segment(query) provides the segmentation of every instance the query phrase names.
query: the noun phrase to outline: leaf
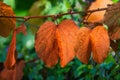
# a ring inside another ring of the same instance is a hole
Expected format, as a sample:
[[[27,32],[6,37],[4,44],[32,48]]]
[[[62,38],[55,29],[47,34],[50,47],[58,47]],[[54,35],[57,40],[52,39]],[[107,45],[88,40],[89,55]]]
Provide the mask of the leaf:
[[[63,21],[58,25],[56,33],[56,37],[58,44],[59,50],[59,54],[61,67],[63,67],[74,58],[75,54],[74,47],[75,47],[76,39],[76,32],[78,31],[78,27],[77,26],[74,22],[75,21],[69,20],[65,20]]]
[[[120,34],[119,36],[120,32],[120,2],[115,4],[110,5],[106,11],[106,12],[104,16],[104,22],[109,28],[109,33],[110,37],[112,40],[116,40],[120,39]]]
[[[58,25],[56,25],[52,22],[47,22],[42,25],[38,31],[36,35],[35,43],[35,47],[36,51],[37,52],[39,57],[44,61],[47,66],[47,67],[51,67],[55,65],[56,64],[57,64],[59,56],[60,58],[61,66],[64,67],[68,62],[74,58],[75,54],[74,50],[76,33],[78,29],[78,28],[75,23],[71,20],[64,20],[62,23],[57,26]]]
[[[13,80],[22,80],[23,74],[24,76],[23,70],[25,66],[25,62],[22,60],[20,60],[16,65],[16,66],[13,73],[15,75],[11,75],[13,76]]]
[[[16,23],[16,19],[14,18],[2,18],[0,17],[0,35],[4,37],[7,37],[10,33],[13,29],[14,30]],[[14,15],[13,11],[11,7],[1,2],[0,3],[0,16],[10,16],[14,16]]]
[[[55,36],[57,26],[56,28],[56,25],[52,22],[45,22],[39,29],[36,35],[35,42],[35,49],[39,57],[44,61],[47,66],[47,67],[51,67],[55,65],[56,63],[57,65],[58,60],[58,56],[59,58],[58,53],[58,48]]]
[[[91,49],[90,40],[90,34],[91,30],[85,27],[81,27],[83,28],[80,28],[77,34],[77,37],[76,48],[75,48],[77,53],[76,54],[76,55],[80,61],[87,64],[89,61],[91,53]]]
[[[92,31],[90,35],[91,42],[92,48],[92,56],[95,62],[100,63],[102,63],[105,59],[107,56],[109,52],[109,48],[110,44],[108,33],[106,29],[102,26],[96,26]]]
[[[35,2],[34,3],[31,7],[28,13],[29,16],[32,16],[43,15],[44,11],[46,7],[46,0],[39,0]],[[34,19],[30,19],[29,21],[31,25],[30,24],[30,28],[34,35],[36,33],[38,29],[38,25],[40,25],[44,23],[44,18],[38,18]]]
[[[109,33],[111,40],[116,40],[120,39],[120,27],[116,27],[116,31],[114,28],[113,31],[115,32],[110,31],[112,32],[109,32]]]
[[[15,65],[16,61],[16,53],[17,55],[16,50],[16,31],[14,31],[13,34],[12,39],[10,45],[8,49],[7,57],[6,58],[4,65],[7,69],[13,69]]]
[[[102,20],[103,20],[105,12],[106,11],[96,11],[98,12],[91,13],[86,16],[87,19],[88,17],[87,21],[90,22],[94,22],[92,23],[97,22],[98,22]],[[112,4],[112,1],[110,0],[96,0],[96,1],[92,3],[88,9],[88,10],[92,10],[100,8],[104,8],[107,7],[107,4]],[[90,15],[90,16],[89,17],[89,15]]]
[[[21,25],[17,28],[15,29],[17,34],[21,32],[22,33],[25,35],[27,34],[26,26],[23,24]]]
[[[12,70],[10,70],[6,69],[6,68],[1,71],[3,72],[0,72],[0,75],[1,79],[0,80],[22,80],[23,75],[23,73],[24,75],[23,70],[25,66],[25,62],[23,60],[19,60],[21,61],[17,62],[17,64],[16,64],[14,69]]]

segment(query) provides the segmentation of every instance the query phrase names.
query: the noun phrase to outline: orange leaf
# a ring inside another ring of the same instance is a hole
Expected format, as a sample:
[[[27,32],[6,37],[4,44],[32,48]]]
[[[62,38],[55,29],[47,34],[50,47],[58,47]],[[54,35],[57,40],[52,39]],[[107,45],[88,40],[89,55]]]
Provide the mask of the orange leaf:
[[[56,28],[57,28],[55,24],[52,22],[45,22],[39,29],[36,35],[35,42],[35,49],[39,57],[44,61],[47,66],[47,67],[51,67],[55,65],[56,63],[57,65],[58,60],[58,56],[59,58],[58,53],[58,48],[55,36]]]
[[[102,20],[103,20],[105,12],[106,11],[99,11],[95,12],[91,14],[90,15],[88,18],[89,13],[86,17],[87,18],[88,17],[87,21],[90,22],[98,22]],[[107,7],[107,4],[112,4],[112,1],[110,0],[97,0],[91,4],[88,10],[98,9],[99,8],[103,8]]]
[[[74,47],[75,47],[76,37],[76,32],[78,31],[78,27],[77,26],[74,22],[75,21],[69,20],[65,20],[63,21],[58,25],[56,33],[57,42],[58,42],[59,51],[60,61],[61,67],[63,67],[74,58],[75,54]]]
[[[109,33],[111,40],[116,40],[120,39],[120,27],[116,27],[111,31]],[[112,33],[112,31],[113,31],[113,32]]]
[[[95,62],[100,63],[102,63],[105,59],[107,56],[109,52],[109,48],[110,44],[108,33],[106,29],[102,26],[98,26],[94,28],[91,33],[90,36],[92,48],[92,56]]]
[[[14,30],[16,23],[16,19],[14,18],[0,18],[0,35],[4,37],[7,37],[10,33],[13,29]],[[14,15],[13,11],[11,7],[1,2],[0,3],[0,16],[14,16]]]
[[[23,70],[25,66],[25,62],[22,60],[21,60],[18,62],[17,63],[14,70],[13,69],[13,74],[15,74],[11,76],[13,76],[13,80],[22,80],[22,78],[24,74]]]
[[[26,26],[23,24],[21,25],[17,28],[15,29],[17,34],[21,32],[22,33],[25,35],[27,34]]]
[[[22,80],[23,74],[24,74],[23,71],[25,64],[26,63],[22,60],[21,60],[14,66],[16,67],[12,70],[9,70],[5,68],[5,70],[4,68],[0,74],[0,78],[1,76],[0,80]]]
[[[12,40],[9,47],[7,55],[6,60],[4,64],[7,69],[13,69],[15,65],[16,61],[16,31],[13,32]]]
[[[76,48],[75,49],[77,53],[76,54],[76,55],[81,62],[82,60],[82,62],[87,64],[89,61],[90,56],[91,54],[91,50],[90,39],[90,35],[89,35],[91,31],[91,30],[85,27],[83,27],[79,29],[77,36]]]

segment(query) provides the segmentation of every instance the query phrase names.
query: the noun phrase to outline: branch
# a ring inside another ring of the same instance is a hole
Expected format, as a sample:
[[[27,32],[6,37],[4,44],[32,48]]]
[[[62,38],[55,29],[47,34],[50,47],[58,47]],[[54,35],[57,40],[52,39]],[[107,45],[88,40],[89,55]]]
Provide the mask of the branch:
[[[51,15],[39,16],[0,16],[0,18],[15,18],[24,19],[25,21],[25,22],[29,20],[29,19],[38,18],[46,18],[50,17],[55,19],[62,16],[67,15],[79,14],[84,13],[93,13],[94,12],[106,10],[108,8],[99,8],[97,9],[84,11],[74,12],[70,11],[66,13],[60,14]]]
[[[25,62],[25,64],[30,63],[36,63],[34,62],[41,59],[37,58],[39,57],[35,58],[29,61]]]

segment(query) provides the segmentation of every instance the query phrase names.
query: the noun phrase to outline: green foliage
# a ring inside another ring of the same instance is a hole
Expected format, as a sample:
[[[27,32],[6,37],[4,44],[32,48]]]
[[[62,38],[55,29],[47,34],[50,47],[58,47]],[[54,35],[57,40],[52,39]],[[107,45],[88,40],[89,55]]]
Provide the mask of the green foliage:
[[[120,0],[111,0],[115,3],[119,1]]]
[[[76,58],[68,64],[65,68],[61,68],[59,64],[52,68],[49,68],[45,67],[44,63],[40,60],[35,52],[34,47],[34,34],[31,33],[31,29],[28,27],[31,26],[34,28],[36,28],[40,25],[31,25],[35,23],[31,23],[30,22],[26,23],[26,25],[28,28],[28,32],[27,36],[25,36],[21,34],[17,35],[17,44],[18,58],[22,58],[25,60],[26,64],[24,71],[24,75],[23,80],[95,80],[118,80],[120,79],[120,65],[116,63],[116,61],[113,57],[111,52],[105,62],[101,64],[96,64],[91,59],[89,65],[83,64],[77,59]],[[39,6],[38,11],[31,10],[34,12],[38,12],[37,15],[44,15],[55,14],[64,13],[71,9],[74,11],[80,11],[85,9],[86,5],[87,4],[82,1],[84,0],[41,0],[37,2],[36,1],[37,5],[35,6]],[[10,5],[16,5],[14,7],[16,15],[22,15],[20,16],[26,15],[31,13],[29,11],[31,6],[32,9],[32,5],[35,0],[27,1],[29,0],[20,1],[22,0],[15,0],[15,3],[13,2],[12,1]],[[0,37],[0,61],[3,62],[4,62],[9,44],[11,39],[11,36],[10,36],[7,38]],[[60,22],[64,19],[73,19],[78,25],[82,25],[80,24],[81,16],[83,15],[75,15],[71,17],[71,15],[67,15],[59,18],[54,22],[58,23]],[[52,20],[53,19],[49,18],[42,21]],[[40,24],[42,24],[42,22],[38,20],[38,22],[41,22]],[[9,4],[7,1],[7,0],[4,1]],[[119,0],[113,0],[115,2]],[[36,59],[35,61],[33,60]],[[19,21],[18,22],[19,24]]]

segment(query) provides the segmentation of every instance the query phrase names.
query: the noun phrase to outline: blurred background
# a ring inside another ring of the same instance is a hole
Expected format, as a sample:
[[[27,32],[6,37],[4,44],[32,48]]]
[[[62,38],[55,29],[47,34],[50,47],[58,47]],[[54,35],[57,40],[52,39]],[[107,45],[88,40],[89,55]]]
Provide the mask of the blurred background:
[[[54,67],[53,68],[49,68],[45,67],[44,63],[39,59],[35,51],[34,46],[34,41],[35,33],[38,29],[40,25],[44,22],[48,20],[53,21],[56,23],[58,23],[65,19],[73,19],[76,23],[77,25],[81,26],[84,24],[81,24],[83,14],[78,14],[74,15],[70,15],[64,16],[59,18],[55,21],[50,18],[42,19],[32,19],[26,22],[25,24],[27,27],[27,35],[25,36],[22,34],[18,34],[17,37],[17,45],[18,59],[23,59],[26,63],[24,70],[24,75],[22,79],[23,80],[95,80],[93,79],[98,80],[120,80],[120,58],[112,55],[114,53],[112,50],[106,60],[101,64],[97,64],[93,61],[91,60],[88,65],[82,63],[76,58],[69,63],[66,67],[62,68],[61,68],[59,63]],[[76,11],[81,11],[86,10],[91,2],[96,1],[94,0],[4,0],[4,2],[12,7],[17,17],[18,16],[24,16],[43,15],[56,14],[68,12],[69,10]],[[0,36],[0,62],[4,62],[6,57],[7,49],[8,49],[11,38],[11,35],[6,38]],[[24,21],[18,19],[17,22],[17,26],[18,26]],[[114,2],[118,2],[120,0],[113,0]]]

